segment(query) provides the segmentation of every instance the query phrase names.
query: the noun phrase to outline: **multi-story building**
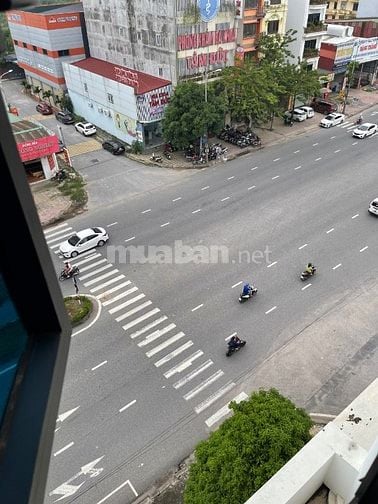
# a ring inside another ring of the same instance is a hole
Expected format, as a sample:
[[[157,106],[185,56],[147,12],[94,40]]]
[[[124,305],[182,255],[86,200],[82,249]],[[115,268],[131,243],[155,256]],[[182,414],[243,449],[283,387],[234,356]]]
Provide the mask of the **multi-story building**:
[[[18,65],[24,69],[28,83],[32,86],[31,90],[40,89],[39,95],[46,91],[50,91],[53,97],[61,96],[66,88],[62,66],[62,62],[71,62],[87,57],[85,27],[82,4],[78,3],[64,5],[45,5],[29,7],[21,10],[7,12],[7,18],[17,57]]]
[[[238,26],[242,16],[242,0],[203,0],[199,2],[191,0],[157,0],[153,2],[145,0],[128,0],[126,4],[120,0],[111,0],[102,3],[97,0],[84,0],[83,4],[91,56],[100,59],[171,81],[174,85],[180,80],[200,75],[206,71],[211,72],[234,64],[234,60]]]
[[[290,0],[288,3],[288,8],[286,29],[292,29],[296,30],[296,40],[290,45],[290,49],[295,59],[306,60],[310,69],[318,69],[319,51],[322,39],[327,34],[327,27],[324,23],[325,19],[327,4],[327,0]]]
[[[288,8],[288,0],[264,0],[265,15],[261,23],[261,29],[262,33],[269,35],[277,34],[282,35],[286,33],[287,27],[286,25]]]
[[[239,45],[237,49],[237,55],[241,56],[245,59],[257,59],[257,52],[256,48],[258,37],[261,31],[261,25],[266,13],[265,4],[264,0],[244,0],[243,23],[243,32],[238,34],[238,41]]]
[[[356,17],[359,5],[359,0],[333,0],[328,2],[328,7],[326,13],[326,19],[352,19]]]

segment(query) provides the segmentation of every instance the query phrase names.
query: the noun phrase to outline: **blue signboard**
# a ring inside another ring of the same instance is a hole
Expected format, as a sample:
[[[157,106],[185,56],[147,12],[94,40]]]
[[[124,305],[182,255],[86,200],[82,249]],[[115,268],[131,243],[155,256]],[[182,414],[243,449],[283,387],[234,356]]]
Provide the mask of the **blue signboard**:
[[[217,16],[219,9],[220,4],[220,0],[197,0],[198,6],[200,13],[201,18],[204,22],[208,22],[212,20]]]

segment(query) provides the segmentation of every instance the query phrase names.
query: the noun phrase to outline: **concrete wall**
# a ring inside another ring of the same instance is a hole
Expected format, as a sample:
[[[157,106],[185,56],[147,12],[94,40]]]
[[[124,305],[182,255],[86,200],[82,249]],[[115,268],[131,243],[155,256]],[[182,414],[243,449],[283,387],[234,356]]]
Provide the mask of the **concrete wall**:
[[[378,18],[378,2],[374,0],[359,0],[359,5],[357,13],[357,17],[369,17]]]

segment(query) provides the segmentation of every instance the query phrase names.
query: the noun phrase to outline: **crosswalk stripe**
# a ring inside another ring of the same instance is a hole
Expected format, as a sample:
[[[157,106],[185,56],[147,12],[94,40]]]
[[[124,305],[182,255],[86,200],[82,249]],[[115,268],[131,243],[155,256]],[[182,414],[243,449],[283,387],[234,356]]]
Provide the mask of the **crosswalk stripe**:
[[[125,275],[122,274],[118,276],[106,282],[105,282],[99,286],[95,287],[97,288],[90,289],[90,292],[94,293],[116,282],[121,279],[125,278]]]
[[[59,241],[61,242],[65,241],[62,239],[68,237],[72,236],[72,232],[70,232],[55,238],[47,240],[46,242],[49,246],[52,243]],[[66,231],[65,229],[64,231]]]
[[[222,418],[227,415],[231,413],[232,411],[229,407],[230,403],[233,402],[239,403],[244,400],[248,398],[247,394],[243,392],[241,392],[224,406],[206,420],[205,422],[208,427],[210,427],[216,423]]]
[[[132,282],[128,280],[102,293],[97,296],[97,299],[103,299],[101,298],[106,297],[110,294],[119,290],[125,286],[132,284],[130,283]],[[136,286],[133,290],[137,290]],[[128,292],[127,290],[126,292]],[[103,304],[105,304],[104,302]]]
[[[158,353],[162,350],[166,348],[177,341],[185,336],[184,332],[180,332],[175,335],[169,338],[165,341],[159,345],[150,350],[146,352],[146,356],[149,358]]]
[[[102,255],[99,253],[93,253],[93,255],[91,255],[81,261],[75,263],[76,266],[78,266],[82,264],[84,264],[91,261],[96,258],[100,257]]]
[[[155,327],[166,320],[167,320],[168,317],[164,315],[165,316],[163,316],[148,324],[141,329],[131,334],[130,333],[130,338],[133,339],[143,334],[154,327]]]
[[[85,285],[83,286],[87,287],[96,283],[114,274],[119,272],[119,270],[117,269],[113,269],[113,270],[98,277],[83,284]],[[113,266],[112,264],[111,266]]]
[[[194,397],[217,380],[222,376],[225,374],[222,370],[219,370],[216,372],[196,387],[183,396],[184,400],[189,400]]]
[[[168,362],[175,357],[184,351],[188,348],[189,348],[194,344],[191,340],[186,343],[180,347],[168,354],[164,357],[155,363],[155,367],[159,367]]]
[[[159,329],[155,331],[149,335],[143,340],[139,343],[138,344],[139,347],[143,347],[162,336],[177,326],[173,323],[172,323],[162,329]]]
[[[85,267],[80,269],[81,272],[84,272],[91,269],[100,264],[104,264],[103,263],[108,261],[106,260],[108,259],[104,258],[91,264]],[[76,265],[78,264],[77,262]]]
[[[201,350],[198,350],[186,359],[185,359],[177,365],[166,372],[164,373],[164,377],[168,379],[169,378],[174,375],[174,374],[179,373],[191,366],[194,361],[195,360],[203,355],[205,353]]]
[[[79,280],[82,281],[86,279],[94,276],[101,272],[113,267],[113,265],[109,263],[106,265],[96,269],[96,270],[91,272],[84,275],[80,275]],[[118,271],[117,269],[116,271]]]
[[[125,313],[121,315],[116,318],[116,321],[119,322],[131,316],[149,306],[152,304],[152,301],[146,301],[146,302]]]
[[[59,229],[63,227],[67,227],[68,225],[67,223],[63,223],[53,227],[46,230],[44,230],[44,234],[46,235],[50,233],[52,231],[56,231],[54,230]]]
[[[120,310],[132,304],[145,297],[145,294],[142,293],[124,302],[109,310],[110,315],[111,314],[115,313]]]
[[[85,257],[95,253],[97,249],[93,248],[91,249],[80,254],[79,254],[75,257],[70,258],[71,263],[72,262],[75,262],[83,257]]]
[[[209,367],[213,364],[213,360],[209,359],[207,361],[196,368],[191,372],[181,379],[175,383],[173,384],[173,388],[178,389],[185,385],[187,383]]]
[[[54,236],[61,235],[62,233],[66,233],[68,231],[73,229],[71,228],[73,227],[64,227],[66,228],[62,229],[59,231],[52,233],[46,234],[45,232],[45,239],[47,240]],[[71,236],[73,232],[71,230],[71,234],[70,232]]]
[[[201,413],[203,411],[209,407],[212,404],[229,391],[235,386],[235,382],[230,382],[224,386],[217,391],[212,395],[210,396],[204,401],[197,405],[194,409],[197,414]]]
[[[152,316],[161,311],[160,310],[159,308],[154,308],[154,309],[149,312],[148,312],[142,316],[141,316],[127,324],[123,326],[122,326],[125,331]]]
[[[105,306],[109,306],[108,305],[120,300],[121,299],[138,290],[139,289],[135,286],[131,288],[102,303],[104,307]],[[127,285],[131,283],[132,282],[128,281],[121,285]],[[111,289],[106,293],[110,293],[114,289]],[[118,287],[114,290],[118,290],[121,288],[117,286]],[[105,296],[101,295],[97,298],[103,297]]]
[[[52,251],[53,250],[59,247],[60,247],[61,243],[62,242],[58,243],[49,247]]]

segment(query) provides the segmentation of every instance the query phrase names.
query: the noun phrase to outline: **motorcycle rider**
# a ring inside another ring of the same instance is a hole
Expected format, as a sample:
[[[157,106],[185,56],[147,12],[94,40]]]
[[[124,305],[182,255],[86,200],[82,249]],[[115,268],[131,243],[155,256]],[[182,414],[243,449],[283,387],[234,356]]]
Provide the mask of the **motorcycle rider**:
[[[235,349],[239,347],[241,347],[240,346],[242,342],[240,338],[238,336],[234,335],[235,336],[232,336],[228,343],[228,345],[231,349]]]
[[[249,297],[251,293],[253,288],[252,287],[249,283],[245,283],[243,287],[242,296],[243,297]]]
[[[68,277],[69,277],[72,272],[73,268],[69,261],[65,261],[65,265],[63,271],[67,278]]]
[[[357,120],[357,124],[360,125],[362,124],[363,118],[362,114],[360,114],[358,119]]]
[[[312,263],[310,261],[307,265],[305,272],[309,275],[312,275],[314,272],[314,267]]]

